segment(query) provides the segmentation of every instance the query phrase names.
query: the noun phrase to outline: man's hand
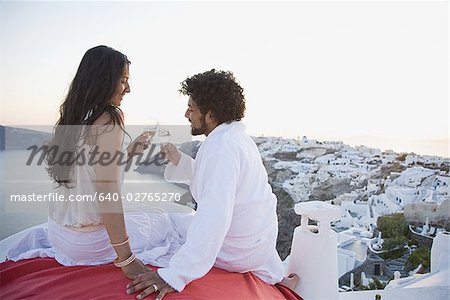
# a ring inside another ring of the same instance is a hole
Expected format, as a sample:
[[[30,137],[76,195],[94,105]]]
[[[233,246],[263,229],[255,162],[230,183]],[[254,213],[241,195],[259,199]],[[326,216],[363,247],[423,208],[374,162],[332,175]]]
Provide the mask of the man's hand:
[[[179,162],[181,157],[181,154],[176,147],[176,146],[170,143],[166,143],[168,144],[161,144],[161,152],[164,153],[165,153],[165,155],[168,160],[175,165],[178,165]]]
[[[132,282],[126,286],[126,293],[131,294],[143,290],[140,294],[137,295],[136,299],[141,299],[151,294],[159,291],[159,293],[155,299],[159,300],[163,299],[166,294],[176,291],[171,287],[159,276],[157,272],[151,270],[151,272],[143,274],[138,275],[136,279]]]
[[[284,277],[282,281],[279,284],[283,285],[291,289],[292,290],[294,290],[298,284],[300,280],[300,278],[297,274],[293,273],[292,273],[285,277]]]

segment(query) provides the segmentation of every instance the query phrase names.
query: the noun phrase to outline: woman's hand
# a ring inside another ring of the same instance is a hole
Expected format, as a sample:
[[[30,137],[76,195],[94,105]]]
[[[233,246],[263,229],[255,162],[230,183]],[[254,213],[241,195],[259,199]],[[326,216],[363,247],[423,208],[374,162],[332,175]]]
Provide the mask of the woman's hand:
[[[140,135],[128,145],[127,150],[129,158],[130,157],[135,155],[142,154],[148,147],[153,136],[154,135],[150,135],[147,133],[143,133]]]
[[[161,152],[165,154],[165,156],[172,164],[177,165],[178,165],[179,162],[181,157],[181,154],[176,147],[176,146],[170,143],[166,143],[168,144],[161,144]]]
[[[148,273],[153,271],[149,268],[150,267],[145,266],[137,257],[133,262],[126,266],[121,268],[125,276],[130,279],[135,279],[140,274]]]

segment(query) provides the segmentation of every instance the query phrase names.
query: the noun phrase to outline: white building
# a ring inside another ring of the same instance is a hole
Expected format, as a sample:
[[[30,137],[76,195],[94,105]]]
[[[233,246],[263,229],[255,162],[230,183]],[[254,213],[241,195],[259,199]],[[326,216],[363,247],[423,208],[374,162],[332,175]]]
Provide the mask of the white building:
[[[375,219],[382,215],[391,214],[401,211],[402,211],[402,206],[401,206],[395,202],[390,200],[386,195],[387,194],[382,194],[378,195],[374,195],[369,198],[369,202],[370,201],[372,205],[371,206],[373,214],[373,216]]]
[[[340,250],[339,244],[352,243],[354,239],[344,236],[340,238],[331,232],[329,225],[330,221],[336,220],[336,211],[330,210],[328,215],[328,207],[321,203],[299,203],[296,207],[296,212],[301,214],[306,221],[311,216],[320,223],[317,233],[310,232],[310,227],[303,223],[295,231],[291,254],[285,263],[287,267],[286,273],[295,272],[303,279],[295,289],[301,295],[307,300],[348,300],[375,299],[376,294],[387,300],[445,300],[450,298],[450,232],[440,232],[434,240],[431,252],[431,273],[392,280],[384,290],[376,290],[338,293],[337,279],[340,273],[351,266],[353,254]],[[307,205],[302,209],[300,205]]]
[[[419,190],[415,188],[406,187],[391,185],[393,186],[388,186],[385,193],[388,198],[392,201],[393,201],[397,204],[402,207],[408,204],[410,204],[418,202],[419,198]]]
[[[382,153],[380,149],[367,147],[368,146],[356,146],[356,148],[362,155],[366,157],[381,156]]]
[[[303,146],[301,147],[316,146],[317,143],[318,145],[318,141],[313,139],[308,139],[307,136],[303,136],[301,140],[298,141],[299,145]]]

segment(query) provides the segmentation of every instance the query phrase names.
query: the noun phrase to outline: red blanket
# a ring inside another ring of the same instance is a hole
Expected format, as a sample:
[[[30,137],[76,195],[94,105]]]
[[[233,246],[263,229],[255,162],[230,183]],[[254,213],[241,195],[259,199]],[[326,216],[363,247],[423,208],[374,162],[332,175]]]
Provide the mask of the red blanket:
[[[125,287],[129,280],[123,275],[121,271],[111,264],[100,266],[84,266],[70,267],[62,266],[53,259],[45,258],[39,258],[16,262],[8,261],[0,264],[0,299],[10,300],[17,299],[135,299],[136,295],[125,295]],[[193,300],[206,299],[226,300],[233,299],[288,299],[303,299],[287,288],[280,285],[273,286],[265,283],[250,273],[230,273],[214,267],[206,276],[189,284],[182,293],[170,293],[163,299],[189,299]],[[145,299],[154,299],[155,293]]]

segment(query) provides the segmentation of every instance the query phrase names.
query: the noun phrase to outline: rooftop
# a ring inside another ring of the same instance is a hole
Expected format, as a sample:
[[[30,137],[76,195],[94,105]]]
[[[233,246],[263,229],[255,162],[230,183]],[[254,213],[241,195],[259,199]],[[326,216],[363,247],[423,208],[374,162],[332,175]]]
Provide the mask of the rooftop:
[[[295,229],[290,258],[287,264],[287,271],[299,274],[301,281],[296,290],[306,300],[351,300],[374,299],[378,293],[382,300],[411,300],[415,299],[426,300],[445,300],[450,299],[450,234],[446,232],[441,232],[436,235],[431,252],[431,272],[426,274],[391,280],[384,290],[338,292],[337,281],[338,276],[337,269],[333,267],[337,262],[337,244],[344,242],[343,237],[339,240],[337,235],[330,227],[330,223],[336,219],[336,206],[318,201],[312,201],[305,203],[298,203],[295,208],[295,212],[302,215],[302,225]],[[307,225],[309,218],[319,222],[319,226],[313,228]]]

